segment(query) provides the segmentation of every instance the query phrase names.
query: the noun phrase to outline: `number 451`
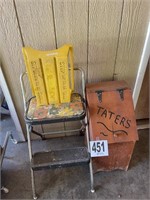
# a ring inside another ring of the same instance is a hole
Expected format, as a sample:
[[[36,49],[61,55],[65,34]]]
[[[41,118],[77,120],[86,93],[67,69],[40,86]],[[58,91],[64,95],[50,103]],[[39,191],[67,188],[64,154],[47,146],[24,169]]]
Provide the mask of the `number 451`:
[[[94,142],[92,147],[92,151],[97,152],[101,152],[101,151],[105,152],[105,147],[104,142]]]

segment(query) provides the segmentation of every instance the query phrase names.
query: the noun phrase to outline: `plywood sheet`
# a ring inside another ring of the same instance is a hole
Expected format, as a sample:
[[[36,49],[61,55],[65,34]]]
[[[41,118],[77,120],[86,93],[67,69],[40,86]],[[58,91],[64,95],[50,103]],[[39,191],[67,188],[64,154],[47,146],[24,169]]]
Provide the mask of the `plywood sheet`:
[[[122,19],[121,28],[118,47],[116,63],[115,70],[115,75],[116,73],[115,79],[122,79],[126,80],[131,88],[133,89],[136,78],[137,73],[141,56],[142,51],[144,44],[145,39],[150,15],[150,1],[148,0],[125,0],[124,3]]]
[[[31,46],[31,47],[43,50],[49,50],[54,49],[56,48],[55,41],[55,36],[53,19],[52,6],[51,1],[49,0],[20,0],[15,0],[19,23],[23,40],[25,46]]]
[[[88,49],[88,82],[96,82],[102,80],[112,80],[113,76],[115,61],[118,41],[120,26],[122,10],[123,2],[122,0],[118,1],[119,0],[100,0],[102,1],[97,0],[93,0],[89,2],[89,33],[88,44],[89,42]]]

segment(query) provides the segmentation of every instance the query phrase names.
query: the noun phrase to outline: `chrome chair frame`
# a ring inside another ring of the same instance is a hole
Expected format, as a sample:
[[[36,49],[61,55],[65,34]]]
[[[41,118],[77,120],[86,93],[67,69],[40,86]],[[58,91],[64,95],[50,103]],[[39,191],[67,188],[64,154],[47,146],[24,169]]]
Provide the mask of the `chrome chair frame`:
[[[54,131],[46,133],[41,134],[44,135],[51,134],[62,133],[73,132],[77,131],[81,131],[84,129],[86,134],[87,146],[88,152],[90,156],[90,146],[89,137],[88,119],[87,114],[88,114],[86,105],[85,94],[85,78],[83,70],[80,68],[74,68],[75,71],[79,71],[81,75],[82,89],[82,93],[84,101],[85,110],[86,114],[84,119],[79,121],[82,123],[81,124],[81,128],[79,129],[66,130],[58,131]],[[24,82],[24,78],[27,74],[27,72],[25,72],[20,75],[20,77],[21,89],[23,98],[24,108],[25,114],[27,110],[27,103],[25,87]],[[30,162],[31,164],[32,158],[32,150],[31,139],[31,135],[32,129],[30,125],[26,123],[27,137],[28,144],[29,156]],[[37,199],[37,197],[35,187],[34,170],[30,166],[31,176],[32,189],[33,195],[33,199]],[[93,176],[92,161],[91,156],[90,158],[89,166],[90,172],[91,190],[92,194],[94,191],[94,185]]]

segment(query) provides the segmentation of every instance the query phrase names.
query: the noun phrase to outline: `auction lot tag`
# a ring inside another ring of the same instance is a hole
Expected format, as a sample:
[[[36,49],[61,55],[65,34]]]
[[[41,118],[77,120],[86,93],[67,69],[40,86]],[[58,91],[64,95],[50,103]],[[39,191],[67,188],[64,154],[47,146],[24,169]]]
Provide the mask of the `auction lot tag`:
[[[108,156],[108,141],[106,140],[98,140],[94,141],[90,141],[90,147],[91,157],[97,157]]]

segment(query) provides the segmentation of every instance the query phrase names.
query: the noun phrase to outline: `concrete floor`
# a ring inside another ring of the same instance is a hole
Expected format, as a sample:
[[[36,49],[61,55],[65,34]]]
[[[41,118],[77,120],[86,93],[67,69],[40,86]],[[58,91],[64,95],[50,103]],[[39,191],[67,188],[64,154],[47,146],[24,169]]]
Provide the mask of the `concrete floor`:
[[[76,167],[67,168],[35,172],[36,178],[36,186],[39,199],[150,199],[149,192],[149,129],[139,131],[139,140],[136,144],[133,155],[131,160],[129,169],[127,172],[118,170],[110,172],[99,172],[94,175],[95,187],[96,191],[93,195],[90,191],[90,179],[89,170],[88,166]],[[2,185],[3,185],[10,189],[8,194],[2,193],[2,199],[31,199],[32,197],[30,174],[29,165],[29,159],[28,154],[27,143],[20,143],[16,145],[10,142],[9,142],[6,154],[6,158],[4,160],[2,168]],[[39,150],[42,148],[47,148],[50,143],[51,148],[60,147],[59,145],[67,145],[68,148],[71,144],[72,139],[74,141],[73,146],[82,145],[82,136],[76,138],[61,138],[58,144],[56,139],[52,139],[44,142],[39,140],[34,141],[34,148]],[[11,130],[15,137],[15,128],[13,123],[10,117],[2,116],[1,127],[1,132],[0,136],[2,144],[7,130]]]

